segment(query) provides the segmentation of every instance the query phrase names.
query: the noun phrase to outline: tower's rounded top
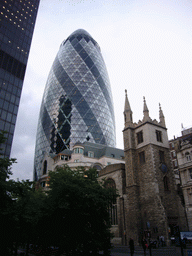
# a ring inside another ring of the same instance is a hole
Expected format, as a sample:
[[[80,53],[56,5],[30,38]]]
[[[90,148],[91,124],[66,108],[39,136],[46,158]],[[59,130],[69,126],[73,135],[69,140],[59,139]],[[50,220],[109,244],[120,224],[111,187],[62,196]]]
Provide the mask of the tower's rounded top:
[[[66,41],[70,40],[72,42],[75,38],[79,41],[83,38],[85,39],[87,43],[90,41],[92,41],[93,44],[97,46],[98,46],[99,50],[100,48],[98,44],[86,30],[82,29],[77,29],[79,30],[76,30],[71,34],[70,35],[67,39],[62,42],[61,46],[65,44],[66,42]]]
[[[91,37],[91,36],[86,30],[82,29],[78,29],[74,31],[69,37],[69,38],[73,36],[76,36],[74,37],[78,36],[78,35]]]

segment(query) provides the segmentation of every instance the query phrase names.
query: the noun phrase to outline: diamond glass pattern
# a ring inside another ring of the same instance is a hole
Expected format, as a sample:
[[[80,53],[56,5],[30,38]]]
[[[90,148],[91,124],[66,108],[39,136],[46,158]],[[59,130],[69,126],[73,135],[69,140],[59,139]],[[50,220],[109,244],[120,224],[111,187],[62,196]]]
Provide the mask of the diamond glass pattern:
[[[42,174],[40,172],[43,159],[45,152],[50,153],[58,153],[65,149],[72,149],[73,145],[78,141],[82,143],[88,138],[90,142],[102,144],[113,147],[115,147],[116,140],[115,135],[115,126],[114,113],[111,89],[106,67],[98,44],[85,30],[79,29],[70,35],[61,45],[58,53],[53,64],[48,77],[42,101],[39,118],[36,141],[34,168],[34,179],[39,178]]]

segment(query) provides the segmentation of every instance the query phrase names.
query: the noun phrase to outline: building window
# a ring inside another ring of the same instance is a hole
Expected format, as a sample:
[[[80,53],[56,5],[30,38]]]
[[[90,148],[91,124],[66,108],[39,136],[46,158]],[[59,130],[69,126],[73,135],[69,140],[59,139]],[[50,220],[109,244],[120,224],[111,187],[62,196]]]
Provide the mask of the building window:
[[[75,148],[73,152],[75,153],[73,154],[83,154],[83,149],[81,148]]]
[[[45,160],[44,163],[43,171],[43,175],[47,173],[47,160]]]
[[[165,191],[169,191],[169,179],[166,175],[163,179],[164,185],[164,189]]]
[[[41,187],[45,187],[46,186],[46,182],[44,181],[42,182],[41,183]]]
[[[178,166],[177,160],[174,160],[173,162],[174,168],[177,168]]]
[[[92,167],[98,170],[98,171],[102,170],[102,167],[101,166],[96,164],[97,165],[95,165]]]
[[[187,153],[186,151],[185,156],[187,160],[187,161],[191,161],[191,157],[188,151]]]
[[[93,158],[94,157],[94,153],[90,151],[88,153],[88,157]]]
[[[159,151],[160,162],[163,163],[165,162],[164,155],[164,151]]]
[[[174,150],[172,153],[172,157],[175,158],[176,156],[176,152]]]
[[[68,156],[62,155],[61,155],[61,160],[69,161],[67,160],[69,159]]]
[[[137,143],[139,144],[143,142],[143,131],[141,131],[137,133]]]
[[[74,162],[77,162],[75,163],[79,162],[79,159],[75,159]]]
[[[158,130],[156,130],[156,137],[157,141],[162,142],[162,132]]]
[[[110,178],[106,180],[104,184],[105,188],[110,189],[109,193],[108,202],[108,209],[111,222],[111,225],[118,225],[117,211],[117,207],[116,192],[116,185],[114,180]]]
[[[139,153],[139,160],[140,164],[146,163],[145,162],[145,152],[143,151]]]
[[[190,179],[192,179],[192,168],[189,168],[189,171]]]
[[[112,162],[107,162],[107,165],[110,165],[111,163]]]

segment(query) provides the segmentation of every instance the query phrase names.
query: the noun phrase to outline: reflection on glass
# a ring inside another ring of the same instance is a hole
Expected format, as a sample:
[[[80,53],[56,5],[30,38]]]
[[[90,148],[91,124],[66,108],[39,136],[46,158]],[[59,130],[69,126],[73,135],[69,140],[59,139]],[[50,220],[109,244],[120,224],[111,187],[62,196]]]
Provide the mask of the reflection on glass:
[[[61,45],[57,55],[50,71],[47,81],[41,107],[37,132],[35,156],[35,169],[37,173],[33,177],[39,177],[41,165],[45,152],[50,153],[58,153],[65,149],[72,149],[75,143],[79,142],[83,143],[88,137],[90,142],[102,144],[113,147],[115,147],[115,123],[111,89],[107,72],[99,47],[95,40],[84,30],[80,29],[71,34]]]

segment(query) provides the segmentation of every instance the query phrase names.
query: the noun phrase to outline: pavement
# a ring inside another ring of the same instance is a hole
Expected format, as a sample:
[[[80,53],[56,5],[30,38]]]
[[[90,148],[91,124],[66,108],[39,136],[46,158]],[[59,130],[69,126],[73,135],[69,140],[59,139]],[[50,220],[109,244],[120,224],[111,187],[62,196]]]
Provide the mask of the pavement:
[[[183,250],[183,255],[182,255],[180,247],[172,246],[162,247],[154,249],[151,249],[151,255],[149,249],[146,250],[146,256],[192,256],[192,246],[188,246],[187,248]],[[112,249],[111,252],[111,256],[130,256],[130,251],[128,246],[115,245]],[[140,246],[135,246],[135,249],[134,256],[144,256],[144,252],[142,247]],[[19,249],[18,251],[18,255],[26,255],[20,253],[25,253],[25,250],[23,249]],[[30,253],[27,255],[31,256],[35,256],[34,254],[30,254]],[[104,255],[102,254],[104,253],[100,252],[101,255]],[[44,256],[46,256],[45,254]]]
[[[192,256],[192,246],[189,246],[185,249],[183,249],[183,255],[182,254],[181,249],[180,247],[172,246],[168,246],[164,247],[160,247],[155,249],[151,249],[151,255],[149,249],[146,250],[146,256],[188,256]],[[128,246],[114,246],[114,247],[111,251],[111,256],[128,256],[130,255],[130,251]],[[142,247],[140,246],[135,246],[135,249],[134,256],[144,256],[144,252]]]

